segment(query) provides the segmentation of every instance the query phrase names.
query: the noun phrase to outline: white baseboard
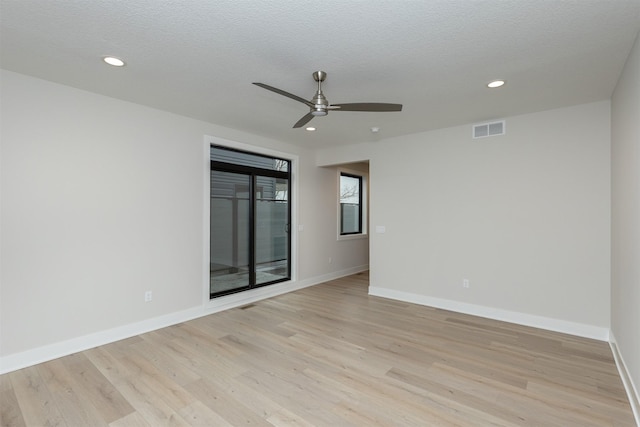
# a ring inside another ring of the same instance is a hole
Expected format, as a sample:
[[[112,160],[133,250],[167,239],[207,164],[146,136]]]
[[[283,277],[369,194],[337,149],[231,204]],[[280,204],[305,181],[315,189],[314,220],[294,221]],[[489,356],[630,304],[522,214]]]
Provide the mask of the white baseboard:
[[[218,312],[297,290],[349,275],[368,270],[368,265],[356,267],[334,272],[299,281],[289,281],[219,298],[206,302],[201,306],[177,312],[106,330],[29,350],[0,357],[0,374],[6,373],[113,342]]]
[[[618,370],[627,394],[637,425],[640,426],[640,395],[639,390],[634,383],[623,357],[619,350],[615,337],[612,331],[610,331],[610,338],[609,342],[616,364]]]
[[[609,341],[609,330],[605,328],[573,322],[505,310],[451,300],[437,298],[416,294],[377,287],[369,287],[369,295],[376,296],[422,305],[498,320],[558,332],[605,341]]]
[[[201,316],[202,310],[198,307],[161,316],[87,335],[9,355],[0,358],[0,374],[6,373],[51,360],[91,348],[120,340],[185,321]]]

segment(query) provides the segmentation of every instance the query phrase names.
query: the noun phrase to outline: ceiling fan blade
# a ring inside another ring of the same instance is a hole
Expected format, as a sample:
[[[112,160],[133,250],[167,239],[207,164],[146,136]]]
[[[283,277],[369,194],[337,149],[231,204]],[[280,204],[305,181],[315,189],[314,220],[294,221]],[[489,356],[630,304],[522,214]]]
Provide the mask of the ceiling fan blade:
[[[311,119],[313,119],[314,116],[311,112],[303,116],[298,122],[297,121],[293,127],[294,128],[299,128],[303,126],[308,123]]]
[[[345,104],[333,104],[329,107],[340,107],[334,111],[355,111],[378,112],[387,112],[402,111],[402,104],[382,103],[347,103]]]
[[[302,98],[298,96],[277,88],[261,83],[255,82],[253,84],[263,88],[279,94],[295,100],[305,104],[306,105],[310,107],[314,107],[314,104],[309,101]]]

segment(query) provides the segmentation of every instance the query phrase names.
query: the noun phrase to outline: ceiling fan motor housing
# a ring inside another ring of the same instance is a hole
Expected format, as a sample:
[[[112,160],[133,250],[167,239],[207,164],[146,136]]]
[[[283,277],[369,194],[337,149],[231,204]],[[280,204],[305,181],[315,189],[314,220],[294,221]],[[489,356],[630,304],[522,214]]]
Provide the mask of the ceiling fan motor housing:
[[[328,101],[320,89],[316,94],[312,100],[314,107],[311,108],[311,114],[315,116],[322,116],[327,115],[327,106],[329,105]]]

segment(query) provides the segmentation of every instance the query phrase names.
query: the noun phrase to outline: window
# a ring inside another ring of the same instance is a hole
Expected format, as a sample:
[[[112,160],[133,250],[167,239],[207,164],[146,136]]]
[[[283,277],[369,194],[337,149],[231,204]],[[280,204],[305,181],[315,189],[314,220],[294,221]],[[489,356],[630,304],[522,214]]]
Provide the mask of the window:
[[[340,211],[339,209],[340,233],[341,236],[350,235],[363,234],[363,214],[364,208],[363,199],[364,189],[362,176],[341,172],[340,175],[340,192],[339,197]]]
[[[210,161],[211,168],[210,223],[210,298],[216,297],[289,280],[291,276],[291,249],[290,226],[291,210],[290,195],[291,169],[289,160],[235,150],[212,145]]]

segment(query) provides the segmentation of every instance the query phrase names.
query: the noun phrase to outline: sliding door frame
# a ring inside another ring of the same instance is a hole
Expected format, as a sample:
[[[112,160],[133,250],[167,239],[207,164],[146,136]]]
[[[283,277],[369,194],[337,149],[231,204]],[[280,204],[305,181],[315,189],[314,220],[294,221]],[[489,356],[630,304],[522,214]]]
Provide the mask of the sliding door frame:
[[[272,169],[266,169],[255,166],[250,166],[211,160],[209,166],[209,175],[216,171],[245,175],[249,176],[249,222],[250,226],[249,235],[249,251],[248,255],[249,267],[249,282],[248,286],[217,292],[209,292],[210,299],[244,291],[292,280],[292,249],[293,243],[292,228],[292,198],[292,183],[293,179],[292,166],[292,160],[279,155],[265,154],[257,152],[232,148],[211,143],[210,148],[216,147],[225,150],[272,159],[280,159],[288,161],[287,172]],[[257,226],[257,211],[258,199],[256,191],[258,187],[258,177],[281,179],[287,179],[287,221],[285,225],[285,231],[287,238],[287,276],[281,278],[257,284],[256,274],[257,270],[256,242]],[[209,188],[209,198],[211,193]],[[210,247],[213,242],[209,242]]]
[[[298,218],[300,182],[299,176],[300,160],[299,155],[274,149],[254,145],[210,135],[204,134],[202,139],[200,168],[201,172],[201,187],[202,201],[201,212],[202,236],[201,245],[202,257],[200,261],[201,281],[201,301],[206,313],[212,314],[224,310],[249,304],[260,300],[296,290],[305,286],[306,282],[299,282],[299,244],[298,240],[302,229]],[[285,159],[291,162],[291,205],[291,224],[290,228],[291,238],[291,280],[271,286],[266,286],[212,299],[210,299],[210,204],[211,187],[210,160],[211,149],[214,145]]]

